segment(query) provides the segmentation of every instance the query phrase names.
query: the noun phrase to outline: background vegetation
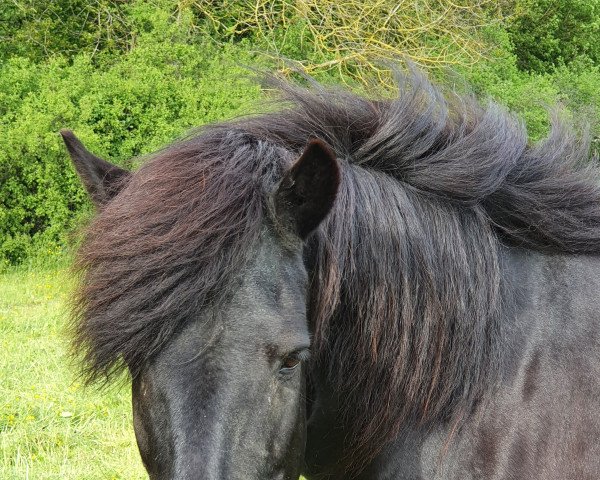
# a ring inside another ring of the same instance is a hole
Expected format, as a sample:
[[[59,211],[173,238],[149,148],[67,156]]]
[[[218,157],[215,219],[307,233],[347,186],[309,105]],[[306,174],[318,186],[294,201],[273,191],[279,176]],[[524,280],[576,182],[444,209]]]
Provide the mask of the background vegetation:
[[[130,391],[123,382],[102,391],[84,387],[75,379],[73,366],[67,356],[64,322],[67,315],[66,306],[70,288],[69,275],[62,269],[52,269],[44,271],[22,269],[0,275],[0,476],[2,480],[44,479],[87,480],[144,479],[144,471],[135,443],[132,426]]]
[[[75,241],[73,234],[92,210],[69,162],[57,131],[71,127],[95,153],[133,169],[146,155],[198,125],[256,111],[262,94],[245,65],[289,74],[295,68],[303,69],[325,83],[341,83],[372,95],[392,95],[393,85],[385,68],[386,62],[410,59],[430,73],[485,98],[490,96],[521,115],[534,142],[548,129],[548,108],[559,103],[565,116],[591,124],[596,149],[600,138],[600,0],[418,0],[410,3],[393,0],[55,0],[3,0],[0,9],[0,478],[144,478],[133,438],[127,387],[102,392],[81,389],[68,362],[64,329],[69,282],[63,266]]]
[[[448,67],[466,79],[478,95],[494,97],[522,115],[534,140],[542,136],[547,126],[546,107],[561,102],[571,114],[595,121],[600,103],[600,0],[423,0],[418,2],[338,0],[224,0],[92,0],[7,0],[0,5],[0,269],[41,258],[61,255],[71,242],[69,234],[90,209],[57,135],[59,128],[73,128],[94,151],[130,168],[137,157],[157,149],[194,126],[248,112],[261,93],[242,66],[289,69],[301,67],[325,82],[340,82],[375,93],[391,84],[382,65],[387,61],[409,58],[436,76],[448,76]]]

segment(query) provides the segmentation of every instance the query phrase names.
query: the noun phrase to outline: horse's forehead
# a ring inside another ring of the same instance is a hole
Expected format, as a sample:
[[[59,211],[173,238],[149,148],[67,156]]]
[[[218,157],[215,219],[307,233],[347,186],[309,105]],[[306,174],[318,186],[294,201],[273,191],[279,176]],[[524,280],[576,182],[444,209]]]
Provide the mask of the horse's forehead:
[[[305,270],[303,266],[302,253],[302,245],[291,246],[270,229],[265,229],[258,244],[249,268],[248,275],[252,278],[262,278],[266,280],[274,281],[278,280],[282,282],[294,280],[305,280]]]
[[[201,313],[197,321],[189,322],[184,328],[181,335],[177,336],[171,348],[177,350],[178,354],[192,356],[198,351],[209,351],[246,353],[250,356],[260,352],[270,356],[273,351],[282,352],[291,351],[308,346],[310,341],[306,317],[306,292],[307,276],[300,252],[292,252],[283,248],[275,238],[264,238],[252,253],[253,258],[238,278],[232,295],[225,301]]]
[[[282,244],[275,234],[267,233],[262,238],[246,270],[242,275],[241,279],[238,300],[247,306],[252,305],[269,308],[282,309],[288,307],[297,308],[297,302],[304,304],[306,296],[307,273],[303,263],[301,250],[291,250]]]
[[[264,341],[276,343],[280,340],[287,342],[305,343],[308,333],[306,323],[306,302],[307,274],[303,263],[301,251],[291,251],[283,246],[274,235],[266,234],[253,253],[252,258],[244,272],[240,276],[238,286],[230,300],[221,313],[222,324],[239,336],[253,331],[259,333]]]

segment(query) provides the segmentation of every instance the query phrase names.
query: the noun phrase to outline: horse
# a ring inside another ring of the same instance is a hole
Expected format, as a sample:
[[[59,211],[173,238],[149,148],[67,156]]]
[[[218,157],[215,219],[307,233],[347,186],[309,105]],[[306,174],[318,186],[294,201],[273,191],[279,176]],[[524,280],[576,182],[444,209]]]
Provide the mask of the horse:
[[[588,137],[554,115],[548,138],[532,144],[521,121],[499,105],[437,86],[416,70],[397,74],[398,96],[392,99],[372,99],[310,80],[308,87],[269,76],[266,84],[279,92],[277,109],[204,127],[157,152],[135,172],[126,171],[90,153],[71,131],[61,131],[71,158],[96,207],[96,216],[85,230],[75,265],[80,279],[74,301],[73,334],[87,380],[110,380],[124,370],[131,376],[134,430],[142,459],[151,479],[298,479],[408,479],[412,480],[471,479],[583,480],[600,478],[600,279],[600,184]]]

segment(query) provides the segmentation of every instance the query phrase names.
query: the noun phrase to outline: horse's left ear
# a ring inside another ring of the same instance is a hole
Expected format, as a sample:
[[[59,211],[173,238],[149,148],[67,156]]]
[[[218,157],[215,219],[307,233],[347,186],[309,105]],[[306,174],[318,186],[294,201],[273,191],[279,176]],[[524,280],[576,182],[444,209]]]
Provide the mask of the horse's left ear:
[[[87,150],[81,141],[69,130],[61,130],[60,132],[76,170],[95,206],[99,208],[103,206],[113,197],[117,194],[123,185],[123,180],[131,175],[131,173],[96,156]]]
[[[276,221],[303,239],[319,225],[330,211],[337,195],[341,174],[339,164],[331,148],[324,142],[314,138],[308,144],[301,156],[285,173],[274,194],[274,201]]]

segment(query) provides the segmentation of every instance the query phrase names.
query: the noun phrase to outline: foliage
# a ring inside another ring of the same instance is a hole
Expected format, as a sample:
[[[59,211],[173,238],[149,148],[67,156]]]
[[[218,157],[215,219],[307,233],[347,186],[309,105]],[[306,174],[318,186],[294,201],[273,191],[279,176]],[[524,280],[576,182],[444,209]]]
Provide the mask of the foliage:
[[[136,32],[133,23],[127,15],[127,4],[117,0],[98,0],[91,2],[84,0],[7,0],[0,9],[0,59],[16,56],[24,56],[38,61],[52,54],[74,54],[84,51],[92,53],[101,50],[129,50],[133,44]]]
[[[381,80],[388,81],[381,63],[385,61],[396,61],[400,58],[408,59],[423,66],[472,65],[484,57],[488,48],[481,38],[481,28],[496,22],[487,12],[495,2],[488,0],[452,0],[408,2],[399,2],[395,0],[377,0],[370,2],[351,0],[281,0],[277,1],[257,0],[214,2],[210,0],[192,0],[188,3],[199,19],[206,19],[217,35],[235,39],[250,36],[277,59],[283,58],[296,60],[311,74],[336,68],[341,79],[349,77],[363,81],[375,73]]]
[[[260,93],[256,86],[242,79],[250,75],[240,65],[277,67],[289,73],[291,66],[302,68],[326,82],[344,82],[373,96],[382,83],[390,87],[384,60],[412,59],[438,77],[448,76],[445,69],[450,65],[480,97],[492,97],[523,117],[533,141],[543,136],[548,130],[548,107],[559,102],[571,118],[589,120],[597,146],[600,138],[600,43],[598,39],[600,0],[534,0],[420,1],[298,0],[226,0],[220,3],[209,0],[54,0],[11,0],[0,3],[0,269],[38,256],[57,257],[72,243],[69,235],[92,210],[74,174],[57,132],[62,128],[72,128],[95,152],[128,167],[137,165],[139,157],[161,147],[194,126],[248,112]],[[451,75],[449,81],[459,86],[462,81]]]
[[[539,140],[549,132],[549,111],[558,111],[559,115],[566,116],[580,128],[585,128],[585,123],[590,124],[595,146],[600,138],[600,82],[599,67],[584,61],[573,63],[570,67],[562,66],[551,72],[544,73],[532,72],[524,72],[519,69],[517,54],[511,50],[513,36],[504,28],[493,27],[485,30],[488,42],[496,46],[490,52],[494,60],[480,63],[474,68],[461,68],[457,69],[477,95],[483,98],[490,97],[520,116],[528,128],[529,136],[534,140]]]
[[[521,70],[536,72],[549,72],[557,67],[567,65],[574,61],[585,59],[597,65],[600,61],[600,0],[517,0],[514,8],[514,12],[507,26],[512,38],[518,66]]]
[[[136,49],[103,69],[94,68],[89,55],[78,55],[70,62],[62,57],[52,58],[40,65],[22,58],[13,58],[3,66],[0,75],[0,262],[7,264],[21,263],[27,256],[37,254],[54,255],[68,244],[67,234],[78,222],[79,214],[89,210],[89,204],[71,166],[58,133],[61,128],[72,128],[92,150],[130,168],[130,158],[146,154],[161,147],[194,126],[246,111],[250,100],[258,96],[258,88],[243,79],[248,73],[235,63],[251,63],[248,54],[227,48],[218,49],[212,44],[197,46],[177,41],[178,29],[163,25],[162,33],[150,32],[142,36]]]

